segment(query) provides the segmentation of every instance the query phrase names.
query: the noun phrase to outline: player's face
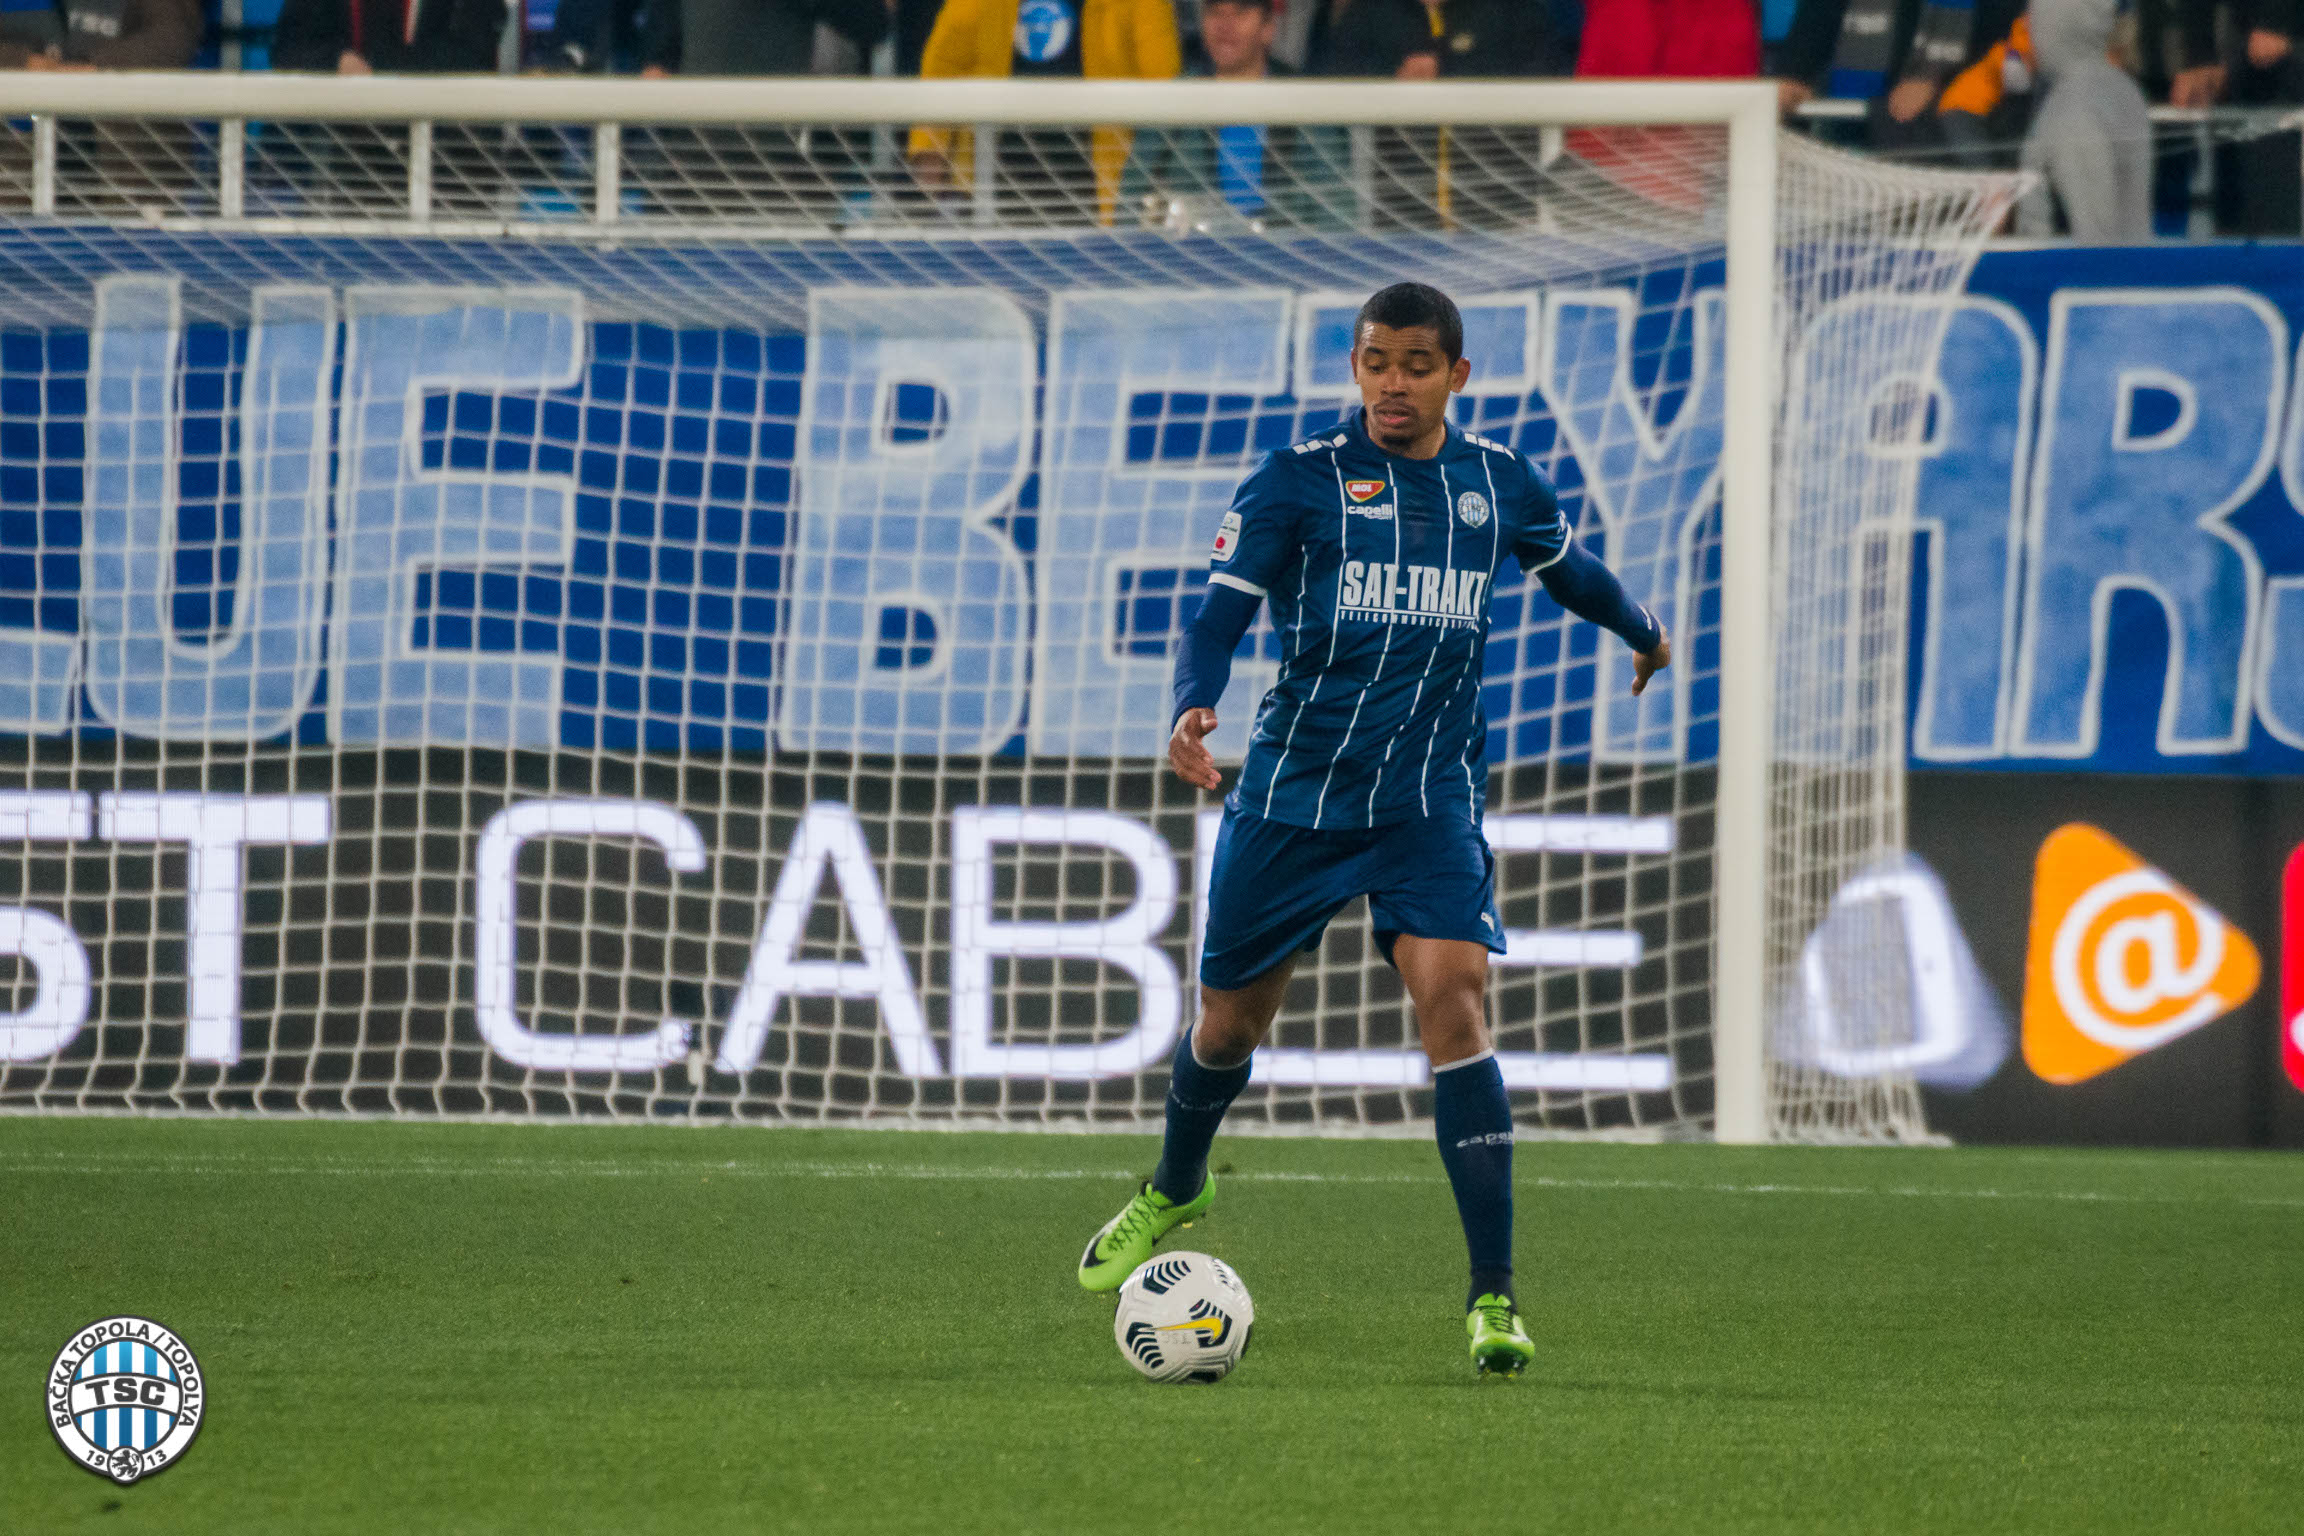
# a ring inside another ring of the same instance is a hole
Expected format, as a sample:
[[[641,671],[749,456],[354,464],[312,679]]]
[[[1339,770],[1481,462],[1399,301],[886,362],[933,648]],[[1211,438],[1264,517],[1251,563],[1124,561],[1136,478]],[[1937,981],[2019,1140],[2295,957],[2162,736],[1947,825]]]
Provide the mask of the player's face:
[[[1469,376],[1469,361],[1448,359],[1435,329],[1428,327],[1391,328],[1371,323],[1363,327],[1351,361],[1362,396],[1370,435],[1384,449],[1412,457],[1428,457],[1437,452],[1445,430],[1447,397],[1463,388]]]

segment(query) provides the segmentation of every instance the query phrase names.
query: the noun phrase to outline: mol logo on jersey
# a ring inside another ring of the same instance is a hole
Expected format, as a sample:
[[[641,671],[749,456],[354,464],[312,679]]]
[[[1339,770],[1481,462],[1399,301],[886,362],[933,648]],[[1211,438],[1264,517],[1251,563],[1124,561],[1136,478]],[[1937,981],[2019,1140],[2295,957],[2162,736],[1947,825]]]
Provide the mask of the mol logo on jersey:
[[[1338,618],[1476,628],[1487,601],[1489,576],[1483,571],[1447,569],[1405,563],[1346,561],[1341,574]]]
[[[2260,958],[2252,943],[2215,911],[2098,828],[2076,823],[2060,828],[2045,841],[2037,858],[2022,1032],[2026,1064],[2045,1081],[2062,1084],[2082,1082],[2229,1013],[2252,997],[2260,980]]]
[[[1379,521],[1391,521],[1396,515],[1396,505],[1389,502],[1379,505],[1369,505],[1375,498],[1384,494],[1388,488],[1387,482],[1380,479],[1357,479],[1345,481],[1344,486],[1348,498],[1344,509],[1347,514]]]

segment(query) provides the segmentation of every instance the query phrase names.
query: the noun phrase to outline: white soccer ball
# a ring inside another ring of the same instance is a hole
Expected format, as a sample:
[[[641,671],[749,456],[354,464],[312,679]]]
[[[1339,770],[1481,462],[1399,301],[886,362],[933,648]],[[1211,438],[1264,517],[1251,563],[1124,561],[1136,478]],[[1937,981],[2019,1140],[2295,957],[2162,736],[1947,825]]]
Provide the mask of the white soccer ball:
[[[1114,1334],[1122,1354],[1145,1377],[1159,1383],[1219,1381],[1233,1369],[1248,1347],[1254,1319],[1253,1301],[1237,1274],[1220,1260],[1194,1251],[1158,1255],[1134,1271],[1119,1289]]]

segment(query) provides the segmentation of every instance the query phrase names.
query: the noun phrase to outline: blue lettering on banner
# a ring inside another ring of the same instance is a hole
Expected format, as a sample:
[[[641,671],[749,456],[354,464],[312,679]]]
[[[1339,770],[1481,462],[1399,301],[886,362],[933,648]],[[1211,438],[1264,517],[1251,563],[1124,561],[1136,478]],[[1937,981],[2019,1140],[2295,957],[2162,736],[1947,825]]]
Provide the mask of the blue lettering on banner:
[[[170,278],[118,277],[99,282],[89,382],[90,478],[86,485],[83,607],[87,701],[96,718],[129,734],[158,739],[261,739],[286,733],[310,705],[318,679],[327,553],[327,419],[337,330],[333,294],[325,288],[269,287],[254,291],[238,423],[244,453],[240,550],[229,625],[219,639],[188,644],[168,617],[180,520],[174,400],[181,329],[179,282]]]
[[[834,289],[810,295],[810,360],[800,430],[798,528],[776,737],[787,749],[942,755],[997,753],[1020,724],[1025,697],[1028,585],[1023,557],[996,524],[1012,505],[1029,466],[1037,367],[1032,324],[1012,299],[994,290]],[[908,425],[898,406],[906,385],[943,403],[920,425]]]
[[[2157,734],[2159,750],[2169,756],[2235,750],[2247,742],[2246,661],[2255,630],[2261,576],[2252,546],[2226,526],[2225,517],[2264,483],[2271,466],[2285,385],[2286,325],[2271,303],[2241,289],[2196,289],[2173,295],[2140,290],[2057,293],[2052,305],[2041,423],[2026,532],[2024,626],[2012,709],[2017,750],[2037,757],[2087,757],[2097,745],[2113,595],[2124,589],[2145,594],[2162,609],[2170,643]]]
[[[2017,576],[2039,374],[2039,349],[2021,314],[1995,299],[1964,296],[1949,324],[1938,371],[1914,442],[1920,459],[1915,498],[1917,525],[1928,534],[1927,584],[1936,601],[1925,628],[1925,657],[1915,684],[1914,753],[1923,762],[1987,761],[2005,754],[2007,732],[2003,705],[2012,672],[2017,619]]]
[[[1603,535],[1608,557],[1630,594],[1676,635],[1693,629],[1698,534],[1718,499],[1725,398],[1724,324],[1719,290],[1700,293],[1692,307],[1689,377],[1670,423],[1662,426],[1634,386],[1632,366],[1639,316],[1633,292],[1613,290],[1556,293],[1546,305],[1541,381],[1587,484],[1587,506]],[[1597,756],[1670,760],[1686,755],[1687,667],[1665,677],[1670,686],[1630,695],[1631,657],[1622,647],[1607,646],[1597,652],[1596,696],[1608,702],[1593,730]]]
[[[1330,426],[1347,404],[1354,285],[1275,255],[1259,288],[1181,283],[1171,247],[1100,235],[1032,257],[1030,291],[1004,287],[1016,256],[960,241],[938,246],[940,286],[921,286],[914,250],[851,244],[839,272],[773,253],[721,253],[703,282],[752,297],[760,322],[680,329],[623,318],[680,266],[660,253],[429,243],[395,260],[389,242],[76,234],[69,254],[24,231],[11,238],[88,286],[85,321],[0,333],[0,731],[215,742],[1156,757],[1170,643],[1204,593],[1206,555],[1235,484],[1261,453]],[[1902,300],[1863,299],[1816,316],[1787,370],[1787,436],[1833,472],[1804,477],[1793,454],[1783,494],[1879,501],[1918,477],[1910,739],[1914,765],[2304,773],[2304,396],[2294,376],[2304,288],[2287,248],[1992,252],[1986,255],[1928,379],[1850,372],[1846,329],[1917,323]],[[1715,266],[1614,287],[1463,294],[1474,380],[1458,419],[1533,455],[1558,478],[1569,515],[1685,642],[1672,689],[1629,701],[1620,657],[1515,575],[1498,586],[1488,664],[1492,762],[1558,754],[1701,762],[1713,752],[1718,473],[1725,380]],[[1265,631],[1245,646],[1219,747],[1237,752],[1272,656]],[[1804,389],[1862,389],[1870,411],[1802,413]],[[423,286],[365,281],[387,270],[426,270]]]
[[[1940,451],[1923,463],[1918,509],[1925,540],[1915,601],[1913,763],[2125,772],[2304,773],[2304,490],[2292,348],[2304,311],[2293,247],[2202,246],[2129,251],[2053,250],[1989,253],[1980,264],[1938,373]]]
[[[1130,464],[1128,402],[1189,392],[1254,401],[1286,394],[1288,322],[1293,295],[1280,289],[1149,290],[1059,293],[1050,308],[1048,409],[1042,435],[1031,749],[1034,753],[1146,758],[1160,756],[1168,739],[1169,663],[1165,633],[1156,646],[1130,646],[1127,593],[1147,592],[1154,577],[1203,585],[1209,553],[1239,481],[1252,465],[1245,454],[1206,452],[1196,461]],[[1234,758],[1244,751],[1256,701],[1276,678],[1276,668],[1253,661],[1236,669],[1218,711],[1221,723],[1211,749]]]
[[[484,582],[492,573],[562,572],[572,551],[572,477],[425,463],[424,402],[427,395],[568,387],[580,377],[585,328],[582,300],[566,290],[472,290],[412,286],[355,288],[347,296],[347,348],[337,505],[338,534],[330,739],[347,744],[384,745],[416,741],[457,746],[550,748],[558,739],[562,665],[557,655],[520,652],[486,661],[438,645],[415,645],[419,589],[428,576],[435,590],[450,571]]]

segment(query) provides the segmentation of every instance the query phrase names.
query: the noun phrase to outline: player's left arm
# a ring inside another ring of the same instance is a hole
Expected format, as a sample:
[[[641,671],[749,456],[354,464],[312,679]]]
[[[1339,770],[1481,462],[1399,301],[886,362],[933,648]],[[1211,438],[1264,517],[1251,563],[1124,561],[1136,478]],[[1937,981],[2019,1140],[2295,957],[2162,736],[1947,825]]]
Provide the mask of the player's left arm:
[[[1670,664],[1672,648],[1665,628],[1648,609],[1631,599],[1612,570],[1573,538],[1549,480],[1527,465],[1529,488],[1523,531],[1514,549],[1525,571],[1535,575],[1560,607],[1618,635],[1636,653],[1631,693],[1641,694],[1652,676]]]

